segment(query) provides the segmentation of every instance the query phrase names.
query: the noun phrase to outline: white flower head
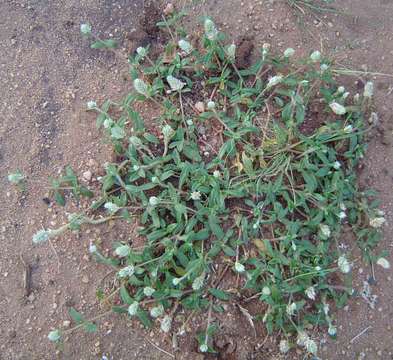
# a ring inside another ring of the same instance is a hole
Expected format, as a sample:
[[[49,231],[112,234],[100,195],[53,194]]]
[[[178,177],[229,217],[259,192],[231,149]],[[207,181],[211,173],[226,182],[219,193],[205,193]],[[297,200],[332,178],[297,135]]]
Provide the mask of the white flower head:
[[[133,265],[129,265],[119,270],[117,274],[119,278],[124,278],[129,277],[133,275],[135,271],[135,269]]]
[[[133,81],[133,85],[136,91],[140,94],[146,96],[144,97],[148,97],[150,96],[149,87],[144,81],[138,78]]]
[[[310,58],[313,62],[317,62],[320,61],[321,57],[321,55],[320,51],[317,50],[317,51],[312,52],[310,56]]]
[[[336,102],[333,102],[329,104],[329,106],[334,113],[338,115],[344,115],[346,112],[346,108],[342,105]]]
[[[347,259],[345,255],[341,255],[338,260],[338,266],[341,272],[344,273],[349,273],[351,270],[351,265]]]
[[[268,286],[264,286],[262,290],[262,294],[266,296],[267,296],[271,295],[271,291],[269,287]]]
[[[89,24],[85,23],[80,25],[80,32],[84,35],[90,35],[92,30],[91,26]]]
[[[374,217],[376,218],[371,218],[369,224],[370,222],[370,226],[374,228],[380,228],[386,221],[387,220],[383,217]]]
[[[320,65],[320,69],[322,72],[326,71],[329,67],[330,66],[324,63]]]
[[[34,234],[32,239],[33,243],[37,244],[40,243],[48,241],[50,237],[51,233],[51,231],[49,230],[45,230],[43,229]]]
[[[146,288],[145,286],[143,290],[144,294],[144,295],[148,297],[153,295],[155,291],[155,289],[151,287],[147,286]]]
[[[334,324],[329,324],[328,330],[328,334],[333,337],[334,335],[335,337],[337,333],[337,329],[336,326],[332,325]]]
[[[180,49],[186,53],[187,55],[191,53],[193,49],[192,45],[187,41],[183,39],[182,39],[178,41],[178,45]]]
[[[172,91],[179,91],[187,84],[176,78],[171,75],[170,75],[166,77],[168,84],[169,84]]]
[[[107,211],[112,214],[115,214],[120,209],[117,205],[112,202],[106,202],[104,206]]]
[[[172,284],[175,286],[179,285],[180,283],[183,279],[184,278],[173,278],[172,280]]]
[[[88,101],[87,104],[87,108],[88,110],[92,110],[97,108],[97,103],[95,101],[91,100],[92,101]]]
[[[89,253],[93,254],[97,253],[98,250],[96,245],[92,244],[90,244],[89,249]]]
[[[139,306],[139,303],[135,301],[136,302],[133,302],[130,306],[129,304],[128,311],[129,315],[131,316],[135,316],[137,314]]]
[[[200,200],[201,198],[201,193],[198,191],[193,191],[191,194],[191,199],[194,200]]]
[[[205,273],[202,273],[201,275],[195,278],[192,284],[192,286],[193,290],[197,291],[201,289],[203,287],[205,279]]]
[[[216,178],[220,178],[221,174],[219,170],[216,170],[213,172],[213,176]]]
[[[335,161],[333,164],[334,169],[338,170],[339,169],[341,168],[341,163],[339,161]]]
[[[348,125],[344,127],[343,131],[346,133],[350,133],[354,130],[353,129],[352,125]]]
[[[278,84],[283,80],[283,76],[279,75],[275,75],[277,76],[274,76],[270,78],[266,87],[269,88],[274,86]]]
[[[164,308],[162,304],[159,305],[155,307],[151,308],[150,313],[151,317],[156,318],[157,318],[163,314],[164,312]]]
[[[363,96],[366,98],[371,98],[373,96],[374,90],[374,86],[373,82],[369,81],[365,84]]]
[[[208,351],[208,345],[204,343],[200,345],[199,348],[200,352],[204,353]]]
[[[289,304],[288,304],[286,308],[286,312],[288,316],[293,316],[297,308],[297,307],[296,303],[291,303]]]
[[[167,124],[165,125],[164,125],[162,129],[162,133],[164,137],[164,139],[170,139],[175,133],[175,132],[171,126]]]
[[[376,263],[385,269],[390,269],[390,263],[386,258],[380,257],[377,261]]]
[[[305,293],[309,299],[314,300],[315,300],[316,296],[316,292],[314,286],[312,286],[308,287],[305,291]]]
[[[192,119],[187,119],[186,122],[188,126],[192,126],[194,124]]]
[[[218,31],[213,21],[209,19],[206,19],[204,23],[204,28],[206,37],[210,40],[213,41],[217,39]]]
[[[315,341],[309,338],[305,341],[305,345],[304,345],[308,353],[315,355],[317,354],[318,349],[317,345]]]
[[[108,118],[107,117],[104,121],[103,125],[105,129],[109,129],[113,124],[114,123],[112,119]]]
[[[306,342],[309,338],[308,334],[304,331],[298,331],[297,340],[297,344],[300,346],[305,346]]]
[[[215,109],[216,106],[214,101],[209,101],[207,104],[207,105],[208,110],[212,110],[211,111]]]
[[[324,302],[323,309],[325,316],[329,316],[328,315],[330,307],[329,304],[325,303]]]
[[[227,46],[226,51],[228,58],[232,61],[236,60],[235,59],[236,53],[236,46],[233,42],[231,45]]]
[[[149,204],[154,207],[155,206],[159,204],[159,199],[157,197],[153,196],[152,195],[149,199]]]
[[[284,354],[287,353],[290,349],[289,343],[288,341],[283,339],[283,340],[280,341],[279,346],[279,351]]]
[[[236,272],[241,273],[242,273],[246,270],[245,269],[244,265],[237,261],[236,260],[234,267]]]
[[[321,233],[325,238],[329,238],[331,234],[331,231],[329,226],[325,224],[320,224],[320,229]]]
[[[160,327],[163,332],[168,333],[170,330],[172,326],[172,318],[168,315],[167,315],[162,319],[161,324],[161,326]]]
[[[118,246],[115,250],[115,254],[120,257],[127,257],[130,253],[131,250],[129,246],[127,245],[120,245],[122,246]]]
[[[61,338],[61,334],[60,330],[56,329],[57,330],[50,331],[48,335],[48,339],[53,342],[58,342]]]
[[[342,94],[345,92],[345,87],[343,86],[339,86],[337,90],[337,93]]]
[[[344,220],[347,216],[345,212],[346,211],[341,211],[338,216],[340,220]]]
[[[345,92],[342,94],[342,98],[343,100],[347,99],[350,94],[349,92]]]
[[[147,49],[143,47],[138,47],[136,50],[137,54],[141,57],[144,58],[147,54]]]
[[[284,52],[284,57],[288,58],[292,57],[295,53],[295,50],[292,48],[287,48]]]

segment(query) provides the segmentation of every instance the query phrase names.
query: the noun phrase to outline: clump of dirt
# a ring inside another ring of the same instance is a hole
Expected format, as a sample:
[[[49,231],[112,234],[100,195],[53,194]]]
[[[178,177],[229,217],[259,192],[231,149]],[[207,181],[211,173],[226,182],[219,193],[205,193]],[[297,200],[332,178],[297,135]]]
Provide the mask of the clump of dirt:
[[[252,58],[251,58],[254,48],[254,44],[255,42],[253,38],[249,37],[243,37],[236,42],[237,49],[236,54],[236,61],[235,66],[236,64],[237,68],[242,69],[249,67],[251,63]]]

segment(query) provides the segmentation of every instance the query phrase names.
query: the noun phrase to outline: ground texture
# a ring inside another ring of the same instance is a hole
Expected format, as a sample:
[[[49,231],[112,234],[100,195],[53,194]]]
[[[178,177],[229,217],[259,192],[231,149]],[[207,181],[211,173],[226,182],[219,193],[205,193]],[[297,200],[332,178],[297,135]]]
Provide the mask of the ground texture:
[[[64,221],[63,210],[47,203],[48,176],[56,176],[68,163],[80,174],[90,170],[94,178],[100,174],[100,164],[111,159],[111,154],[95,128],[94,116],[85,111],[85,102],[92,99],[100,102],[107,98],[118,99],[130,90],[126,63],[121,55],[92,50],[79,34],[79,23],[89,21],[101,36],[119,38],[127,52],[141,43],[159,42],[159,35],[150,29],[155,16],[142,0],[30,1],[1,0],[0,5],[0,78],[1,86],[0,157],[0,243],[0,359],[101,359],[104,355],[111,359],[146,359],[171,358],[155,348],[153,342],[173,354],[172,341],[153,332],[145,333],[135,324],[115,315],[103,319],[98,333],[88,335],[76,333],[68,337],[61,352],[47,342],[46,336],[50,329],[68,324],[67,310],[71,305],[88,314],[97,313],[95,290],[104,278],[108,270],[93,263],[86,254],[89,240],[101,238],[113,240],[132,235],[133,228],[111,229],[103,226],[79,236],[73,235],[53,241],[52,246],[32,247],[31,235],[42,226],[54,227]],[[291,8],[286,1],[208,0],[190,6],[192,17],[208,14],[214,17],[219,27],[238,41],[243,41],[245,52],[253,56],[249,44],[254,44],[256,50],[267,41],[277,52],[290,46],[303,54],[318,48],[348,68],[393,74],[393,2],[386,0],[336,0],[334,5],[342,14],[329,13],[313,15],[309,12]],[[376,281],[371,291],[379,297],[374,310],[360,297],[351,300],[350,306],[337,314],[339,329],[337,342],[322,336],[320,359],[393,359],[393,342],[391,334],[393,325],[393,275],[391,271],[376,269]],[[361,183],[364,188],[374,187],[381,192],[382,209],[386,211],[387,223],[382,247],[391,250],[393,229],[393,133],[393,77],[363,75],[359,78],[344,78],[347,88],[354,92],[368,79],[376,82],[376,106],[380,123],[370,139],[370,144],[361,174]],[[265,340],[265,333],[258,334],[255,349],[243,346],[252,335],[246,324],[241,324],[242,331],[235,331],[240,318],[228,319],[229,338],[221,339],[227,351],[220,355],[220,359],[279,359],[275,338]],[[18,168],[28,176],[28,191],[23,195],[7,183],[6,175]],[[372,270],[359,263],[354,268],[354,287],[360,291]],[[177,359],[203,359],[202,355],[196,353],[196,346],[190,338],[185,351],[174,353]],[[31,269],[30,290],[26,293],[23,279],[26,268]],[[286,358],[291,359],[302,356],[293,353]],[[186,1],[174,1],[179,6]]]

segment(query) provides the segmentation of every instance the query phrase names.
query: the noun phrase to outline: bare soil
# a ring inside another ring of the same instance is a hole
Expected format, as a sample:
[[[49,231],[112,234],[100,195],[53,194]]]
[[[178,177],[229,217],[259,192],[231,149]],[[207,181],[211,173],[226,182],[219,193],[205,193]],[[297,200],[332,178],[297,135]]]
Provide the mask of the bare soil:
[[[96,300],[96,288],[103,285],[108,269],[92,262],[86,254],[89,241],[102,239],[106,244],[119,239],[136,238],[132,225],[116,227],[101,226],[78,235],[72,234],[52,242],[52,246],[34,247],[31,242],[32,234],[42,226],[56,227],[64,221],[64,210],[47,201],[48,176],[56,176],[68,163],[80,174],[89,169],[93,175],[90,185],[94,188],[101,164],[111,159],[111,152],[96,129],[94,115],[84,111],[88,100],[119,99],[131,89],[124,57],[108,52],[92,50],[79,34],[79,25],[84,22],[90,22],[101,36],[120,38],[126,53],[141,44],[152,43],[159,52],[161,36],[152,25],[160,14],[160,4],[152,8],[142,0],[28,1],[2,0],[0,4],[0,78],[1,82],[0,161],[0,239],[2,246],[0,257],[0,359],[102,359],[104,355],[111,359],[146,359],[171,358],[155,348],[151,341],[172,354],[172,339],[154,331],[147,333],[124,317],[112,314],[100,322],[100,331],[94,334],[74,333],[67,338],[63,349],[56,349],[46,338],[49,330],[63,326],[70,305],[91,316],[103,310]],[[208,14],[216,20],[218,26],[240,44],[241,60],[245,65],[256,56],[263,43],[270,43],[274,51],[282,51],[289,47],[294,47],[299,55],[318,48],[347,68],[393,74],[393,2],[385,0],[336,0],[333,5],[342,13],[313,14],[290,8],[286,1],[224,0],[206,0],[189,7],[193,19],[188,25],[197,24],[197,16]],[[378,297],[374,310],[360,297],[353,298],[348,306],[337,313],[338,338],[335,342],[323,334],[314,334],[322,340],[320,359],[393,359],[393,302],[392,271],[374,268],[377,282],[370,287]],[[376,85],[375,106],[381,123],[370,138],[369,148],[361,174],[361,187],[379,189],[383,209],[386,213],[387,223],[381,248],[391,250],[393,229],[393,155],[393,76],[345,77],[344,82],[351,92],[361,91],[363,82],[374,79]],[[284,359],[277,351],[277,339],[266,337],[263,328],[258,326],[256,340],[250,326],[236,309],[228,309],[229,316],[220,319],[226,328],[216,342],[221,359]],[[177,359],[203,359],[192,337],[188,336],[181,340],[182,351],[175,353]],[[8,184],[5,175],[18,169],[28,176],[28,191],[23,194]],[[359,291],[372,272],[369,267],[357,261],[354,271],[354,288]],[[23,281],[26,265],[31,271],[31,290],[26,297]],[[343,235],[342,243],[354,247],[353,240]],[[85,203],[73,205],[69,201],[65,210],[71,211]],[[294,351],[286,359],[303,358]],[[262,310],[250,307],[249,312],[254,315]],[[198,327],[202,323],[196,319],[194,325]],[[173,1],[178,6],[186,1]]]

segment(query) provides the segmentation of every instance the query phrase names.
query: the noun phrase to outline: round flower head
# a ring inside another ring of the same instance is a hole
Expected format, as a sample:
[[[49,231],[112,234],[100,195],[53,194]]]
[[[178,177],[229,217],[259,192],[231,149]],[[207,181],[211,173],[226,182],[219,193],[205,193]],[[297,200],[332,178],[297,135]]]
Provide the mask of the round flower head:
[[[58,342],[61,338],[61,334],[60,330],[56,329],[57,330],[50,331],[48,335],[48,339],[53,342]]]
[[[216,170],[213,172],[213,176],[216,178],[220,178],[221,174],[219,170]]]
[[[318,350],[317,345],[315,341],[309,338],[308,338],[305,343],[305,345],[304,345],[308,353],[310,353],[314,355],[316,355]]]
[[[267,296],[271,295],[271,291],[269,287],[268,286],[264,286],[262,290],[262,294],[266,296]]]
[[[14,184],[17,184],[21,182],[24,178],[23,174],[18,171],[19,172],[13,173],[8,175],[8,181]]]
[[[161,327],[160,327],[163,332],[168,333],[170,330],[172,326],[172,318],[170,316],[166,315],[161,322]]]
[[[149,204],[154,207],[155,206],[159,204],[159,199],[157,197],[153,196],[149,198]]]
[[[206,19],[204,23],[204,28],[206,37],[210,40],[213,41],[217,39],[218,31],[213,21],[209,19]]]
[[[120,208],[115,204],[111,202],[106,202],[104,206],[107,211],[112,214],[114,214],[118,211],[119,211]]]
[[[153,294],[155,291],[156,290],[151,287],[144,287],[143,291],[145,296],[149,297],[149,296],[153,295]]]
[[[311,53],[310,58],[313,62],[317,62],[320,61],[321,57],[321,53],[318,51],[313,51],[315,52]]]
[[[166,77],[168,84],[169,84],[172,91],[179,91],[187,84],[180,80],[170,75]]]
[[[199,348],[200,352],[204,353],[208,351],[208,347],[207,344],[203,343],[205,344],[201,344]]]
[[[182,278],[173,278],[172,280],[172,284],[175,286],[179,285],[182,280]]]
[[[228,58],[232,61],[236,60],[235,59],[236,53],[236,45],[234,44],[230,44],[232,45],[227,46],[226,51]]]
[[[89,249],[89,253],[93,254],[97,253],[98,250],[96,245],[92,244],[90,244]]]
[[[345,92],[345,87],[343,86],[339,86],[337,90],[337,93],[342,94]]]
[[[119,270],[118,275],[119,278],[124,278],[132,276],[134,273],[135,269],[133,265],[127,265],[129,266],[122,268],[123,269]]]
[[[200,200],[201,198],[201,193],[199,191],[195,191],[191,193],[191,199],[194,200]]]
[[[332,325],[334,324],[329,324],[328,330],[328,334],[331,336],[336,336],[337,332],[337,330],[336,326]]]
[[[365,84],[363,96],[367,98],[369,98],[373,96],[374,91],[374,87],[373,82],[369,81]]]
[[[192,284],[192,286],[193,290],[197,291],[201,289],[203,287],[205,278],[205,273],[202,273],[201,275],[195,278]]]
[[[297,308],[297,307],[296,303],[290,303],[292,304],[288,304],[286,308],[286,312],[288,316],[293,316]]]
[[[345,256],[346,255],[341,255],[338,260],[338,266],[341,272],[344,273],[349,273],[351,270],[351,266],[349,262]]]
[[[209,110],[214,110],[216,106],[214,101],[209,101],[207,104],[208,111]]]
[[[383,217],[375,217],[370,219],[370,226],[374,228],[380,228],[386,221],[387,220]]]
[[[295,54],[295,50],[292,48],[287,48],[284,52],[284,57],[288,58],[293,56]]]
[[[163,314],[164,312],[164,308],[162,304],[159,305],[155,307],[151,308],[150,313],[151,317],[156,318],[157,318]]]
[[[316,296],[316,292],[314,287],[313,286],[309,286],[311,287],[308,287],[305,291],[306,294],[309,299],[314,300],[315,300]]]
[[[192,45],[187,41],[183,39],[180,39],[178,43],[179,48],[187,54],[187,55],[191,53],[193,49]]]
[[[335,161],[333,165],[334,169],[338,170],[339,169],[341,168],[341,163],[339,161]]]
[[[244,265],[237,261],[236,260],[234,267],[236,272],[241,273],[245,271],[245,269]]]
[[[103,124],[104,128],[108,129],[109,128],[114,124],[112,123],[114,123],[112,119],[106,118],[108,119],[105,119]]]
[[[97,108],[97,103],[94,101],[89,101],[88,100],[87,105],[88,110],[92,110],[96,108]]]
[[[320,69],[322,72],[326,71],[329,67],[330,66],[324,63],[320,65]]]
[[[354,130],[353,129],[352,125],[348,125],[344,127],[343,131],[346,133],[350,133]]]
[[[324,236],[325,238],[329,238],[331,234],[331,231],[329,226],[325,224],[321,224],[320,226],[320,230],[323,237]]]
[[[283,80],[283,76],[279,75],[278,75],[271,77],[268,82],[267,87],[268,88],[269,88],[278,84]]]
[[[120,257],[127,257],[129,255],[131,250],[129,246],[127,245],[121,245],[115,249],[115,254]]]
[[[385,269],[390,269],[390,263],[386,258],[380,257],[377,261],[376,263]]]
[[[167,125],[164,125],[162,129],[162,133],[165,139],[170,139],[175,133],[175,132],[170,125],[166,124]]]
[[[92,30],[91,26],[89,24],[85,23],[80,25],[80,30],[83,35],[90,35]]]
[[[344,115],[346,112],[346,108],[342,105],[336,102],[333,102],[329,104],[329,106],[334,113],[338,115]]]
[[[286,340],[281,340],[279,344],[279,351],[284,354],[288,352],[290,349],[289,342]]]
[[[139,303],[137,302],[133,302],[128,308],[128,312],[130,316],[135,316],[137,314],[139,306]]]
[[[144,97],[148,97],[150,96],[149,91],[149,86],[142,80],[137,78],[137,79],[134,80],[133,85],[136,91],[140,94],[146,96]]]
[[[306,341],[310,338],[309,337],[308,334],[304,331],[299,331],[297,337],[297,344],[300,346],[305,346]]]
[[[142,47],[138,47],[136,50],[137,54],[141,57],[144,58],[147,54],[147,52],[146,48]]]
[[[191,119],[187,119],[186,122],[188,126],[192,126],[193,124],[193,120]]]

